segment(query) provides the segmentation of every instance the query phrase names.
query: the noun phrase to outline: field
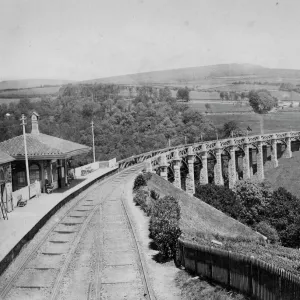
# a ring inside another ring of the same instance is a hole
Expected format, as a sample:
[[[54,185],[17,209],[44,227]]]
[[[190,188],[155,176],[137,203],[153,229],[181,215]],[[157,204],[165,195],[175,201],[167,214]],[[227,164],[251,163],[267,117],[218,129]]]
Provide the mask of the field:
[[[263,116],[264,124],[264,133],[277,132],[281,132],[293,130],[300,130],[300,112],[279,112],[277,113],[264,115],[250,114],[231,114],[209,115],[206,117],[213,122],[216,127],[222,127],[224,123],[231,121],[236,121],[241,129],[245,130],[249,125],[252,130],[249,134],[260,134],[260,125],[261,119]]]
[[[200,100],[198,101],[191,101],[189,102],[189,106],[194,109],[204,113],[205,112],[221,113],[224,112],[251,112],[252,108],[248,105],[243,104],[242,106],[240,105],[236,105],[231,102],[209,101],[211,102],[206,101],[202,101]],[[204,106],[208,103],[210,104],[210,109],[208,109]]]
[[[17,96],[21,95],[21,96],[25,95],[26,96],[39,95],[54,94],[58,92],[60,88],[60,86],[54,86],[52,87],[40,87],[24,89],[12,90],[6,90],[0,91],[0,98],[8,98],[11,96]]]

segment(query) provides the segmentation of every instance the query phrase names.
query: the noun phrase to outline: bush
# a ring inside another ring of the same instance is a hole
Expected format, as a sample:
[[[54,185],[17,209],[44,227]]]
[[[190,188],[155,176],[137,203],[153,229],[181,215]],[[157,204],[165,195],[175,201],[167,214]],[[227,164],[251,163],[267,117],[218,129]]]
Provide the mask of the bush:
[[[245,224],[250,226],[254,226],[265,219],[266,207],[270,199],[270,194],[267,187],[260,183],[253,180],[247,179],[249,180],[242,180],[237,182],[233,190],[236,194],[236,198],[240,204],[241,209],[239,213],[239,221]]]
[[[155,200],[158,200],[160,196],[155,190],[151,190],[150,193],[150,197]]]
[[[148,206],[147,201],[147,195],[145,191],[140,190],[139,189],[133,199],[134,203],[136,203],[136,205],[140,206],[143,211],[148,215],[150,215],[150,210],[152,209]]]
[[[241,210],[240,203],[237,201],[235,193],[230,189],[224,186],[220,186],[212,184],[208,184],[206,185],[197,185],[196,187],[195,196],[210,205],[230,216],[236,219],[239,217],[239,213]]]
[[[269,202],[266,211],[266,217],[269,223],[276,229],[278,233],[283,246],[290,247],[299,247],[300,245],[300,202],[298,198],[293,195],[284,188],[281,187],[273,192],[272,197]]]
[[[147,185],[146,181],[144,177],[144,175],[140,174],[135,178],[133,189],[134,190],[138,190],[140,187],[145,186]]]
[[[275,228],[271,226],[271,225],[264,221],[258,223],[255,228],[258,232],[267,237],[271,244],[277,244],[281,241],[280,240],[279,236]]]
[[[150,180],[151,179],[152,173],[150,172],[146,172],[143,176],[145,177],[143,178],[147,181],[146,182]]]
[[[151,211],[150,228],[150,236],[154,241],[162,257],[166,259],[173,258],[176,252],[176,244],[178,239],[181,234],[181,231],[179,227],[180,211],[180,207],[177,200],[170,196],[165,196],[164,198],[160,198],[154,203]]]

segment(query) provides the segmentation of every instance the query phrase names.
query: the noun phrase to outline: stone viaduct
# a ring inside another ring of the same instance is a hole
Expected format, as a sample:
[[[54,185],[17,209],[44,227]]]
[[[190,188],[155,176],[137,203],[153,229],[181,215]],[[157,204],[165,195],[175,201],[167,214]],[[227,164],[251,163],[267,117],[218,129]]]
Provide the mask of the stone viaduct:
[[[194,194],[195,190],[195,184],[199,183],[201,184],[214,183],[217,185],[226,185],[232,188],[239,179],[247,179],[255,177],[259,180],[264,180],[264,170],[278,167],[278,158],[291,158],[294,151],[299,151],[300,147],[300,131],[278,133],[239,137],[211,141],[201,142],[193,144],[183,145],[152,151],[123,160],[119,162],[120,168],[124,168],[134,164],[146,161],[147,171],[155,172],[165,179],[173,183],[176,187],[184,189],[190,194]]]

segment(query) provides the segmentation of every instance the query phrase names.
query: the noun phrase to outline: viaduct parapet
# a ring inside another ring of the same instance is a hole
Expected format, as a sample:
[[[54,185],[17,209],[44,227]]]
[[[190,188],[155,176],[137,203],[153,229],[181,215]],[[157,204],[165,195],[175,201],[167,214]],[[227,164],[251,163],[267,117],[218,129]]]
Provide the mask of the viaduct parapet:
[[[217,185],[227,185],[231,188],[235,185],[236,181],[242,179],[256,178],[259,180],[264,180],[264,170],[278,167],[278,158],[291,158],[294,151],[299,151],[300,147],[300,131],[285,132],[241,137],[202,142],[157,150],[132,157],[119,162],[119,167],[124,168],[130,165],[146,161],[147,163],[147,171],[155,172],[165,179],[171,181],[177,188],[181,188],[194,195],[196,183],[202,184],[213,183]]]

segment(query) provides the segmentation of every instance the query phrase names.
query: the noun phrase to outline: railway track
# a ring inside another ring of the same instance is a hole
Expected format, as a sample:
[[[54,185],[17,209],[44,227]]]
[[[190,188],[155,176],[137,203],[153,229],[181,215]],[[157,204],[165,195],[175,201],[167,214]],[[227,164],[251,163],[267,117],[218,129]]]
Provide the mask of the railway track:
[[[14,272],[7,277],[3,274],[5,283],[0,292],[1,299],[28,299],[33,300],[52,299],[124,299],[155,299],[147,278],[147,273],[125,204],[122,198],[123,192],[122,183],[136,174],[143,167],[135,166],[119,173],[92,187],[85,196],[74,202],[54,223],[34,245],[22,258],[17,258]]]

